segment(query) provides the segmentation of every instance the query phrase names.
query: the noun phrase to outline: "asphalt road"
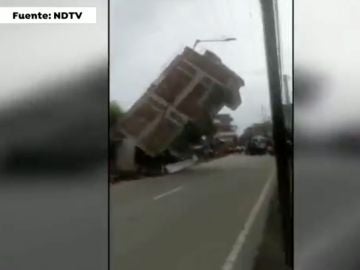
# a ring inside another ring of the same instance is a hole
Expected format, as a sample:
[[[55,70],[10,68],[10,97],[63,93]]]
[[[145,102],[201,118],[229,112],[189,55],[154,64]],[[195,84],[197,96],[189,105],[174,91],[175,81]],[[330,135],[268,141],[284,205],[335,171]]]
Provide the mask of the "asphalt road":
[[[295,216],[294,220],[295,252],[295,270],[360,270],[360,258],[359,254],[360,246],[360,171],[359,156],[341,156],[337,153],[299,153],[295,159],[294,198],[294,210]]]
[[[110,241],[112,270],[136,270],[140,269],[155,270],[169,269],[176,270],[221,270],[239,234],[243,229],[266,184],[274,171],[274,159],[268,156],[258,157],[252,157],[240,155],[233,155],[214,161],[196,166],[177,174],[128,182],[122,182],[111,187],[111,214]]]

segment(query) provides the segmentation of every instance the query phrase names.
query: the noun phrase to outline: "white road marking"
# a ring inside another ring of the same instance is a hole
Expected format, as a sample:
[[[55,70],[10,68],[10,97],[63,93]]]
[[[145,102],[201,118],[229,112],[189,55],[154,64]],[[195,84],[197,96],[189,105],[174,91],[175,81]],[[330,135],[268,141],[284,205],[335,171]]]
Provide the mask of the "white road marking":
[[[169,195],[179,191],[184,188],[181,186],[178,187],[164,193],[158,195],[153,198],[155,200],[157,200]]]
[[[252,209],[243,229],[239,234],[232,248],[221,269],[224,270],[233,270],[234,267],[237,260],[237,258],[241,251],[245,242],[247,236],[251,228],[252,227],[259,212],[271,187],[273,180],[275,174],[272,172],[261,192],[261,193],[256,203]]]

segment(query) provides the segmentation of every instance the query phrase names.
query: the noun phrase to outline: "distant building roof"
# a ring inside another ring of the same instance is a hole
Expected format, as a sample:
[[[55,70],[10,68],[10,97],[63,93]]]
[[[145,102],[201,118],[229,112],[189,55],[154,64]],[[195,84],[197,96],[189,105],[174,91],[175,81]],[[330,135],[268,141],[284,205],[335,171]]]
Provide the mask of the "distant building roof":
[[[219,123],[223,123],[230,124],[233,120],[233,118],[229,115],[231,114],[218,114],[215,116],[215,120],[217,120],[221,122]]]

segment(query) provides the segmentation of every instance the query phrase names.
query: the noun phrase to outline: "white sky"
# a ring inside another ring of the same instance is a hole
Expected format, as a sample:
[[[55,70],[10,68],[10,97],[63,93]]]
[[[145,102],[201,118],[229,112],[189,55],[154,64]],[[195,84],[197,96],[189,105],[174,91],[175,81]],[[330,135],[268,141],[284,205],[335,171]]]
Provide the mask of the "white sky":
[[[141,95],[149,85],[176,54],[180,53],[185,46],[191,46],[196,39],[209,39],[227,37],[236,37],[237,41],[225,43],[203,43],[198,45],[197,50],[202,53],[205,49],[212,50],[221,57],[223,62],[241,76],[245,82],[245,87],[241,88],[243,103],[237,110],[231,113],[240,131],[255,122],[262,120],[261,108],[264,107],[269,113],[269,100],[261,13],[259,0],[158,0],[154,1],[140,0],[127,1],[123,0],[111,0],[111,61],[110,98],[117,101],[124,109],[128,109]],[[283,53],[283,69],[287,74],[292,75],[291,52],[291,11],[291,1],[279,0]]]

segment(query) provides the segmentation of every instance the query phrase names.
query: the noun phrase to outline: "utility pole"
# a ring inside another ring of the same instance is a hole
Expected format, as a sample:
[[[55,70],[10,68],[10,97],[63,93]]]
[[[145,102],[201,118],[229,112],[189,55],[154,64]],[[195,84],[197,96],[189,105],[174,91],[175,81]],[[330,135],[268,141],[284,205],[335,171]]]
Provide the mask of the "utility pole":
[[[289,152],[289,147],[286,143],[287,138],[286,133],[282,96],[282,78],[280,58],[279,42],[277,30],[279,29],[275,16],[278,12],[275,9],[277,0],[260,0],[262,11],[265,46],[267,62],[267,67],[273,123],[273,135],[275,151],[277,171],[278,191],[282,221],[285,258],[287,266],[293,267],[293,215],[292,192],[290,160]]]
[[[283,81],[284,89],[285,105],[287,105],[291,104],[290,98],[289,85],[288,86],[289,76],[287,75],[283,75]]]

